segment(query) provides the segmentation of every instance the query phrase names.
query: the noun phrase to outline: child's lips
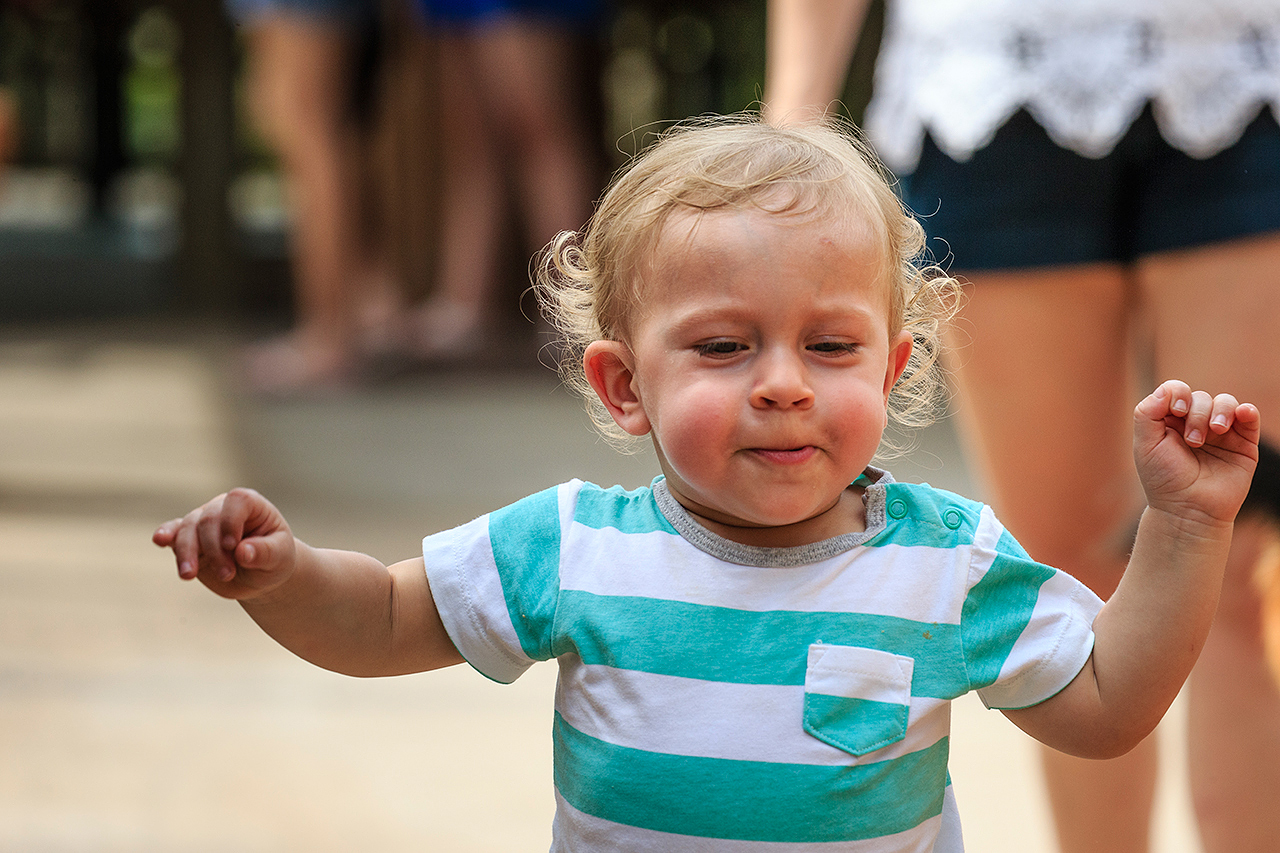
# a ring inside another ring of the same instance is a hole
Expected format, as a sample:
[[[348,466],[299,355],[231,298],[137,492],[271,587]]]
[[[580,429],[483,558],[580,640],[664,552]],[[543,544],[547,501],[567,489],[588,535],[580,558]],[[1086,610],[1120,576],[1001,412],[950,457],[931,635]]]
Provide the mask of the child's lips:
[[[815,446],[807,445],[795,448],[783,449],[754,448],[753,453],[766,460],[778,464],[798,464],[807,460],[817,453]]]

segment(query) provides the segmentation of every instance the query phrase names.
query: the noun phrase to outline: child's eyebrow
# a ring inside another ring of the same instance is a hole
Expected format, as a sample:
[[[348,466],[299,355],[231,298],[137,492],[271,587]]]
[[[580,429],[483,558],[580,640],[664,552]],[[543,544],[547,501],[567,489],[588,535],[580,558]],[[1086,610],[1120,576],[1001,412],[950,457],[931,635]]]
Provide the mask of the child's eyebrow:
[[[696,330],[702,326],[717,324],[753,324],[759,316],[760,306],[743,306],[735,302],[727,302],[722,305],[701,306],[682,312],[677,309],[664,324],[669,333],[675,335]],[[811,323],[819,325],[830,322],[854,323],[861,325],[887,321],[887,311],[873,310],[864,306],[851,306],[847,304],[837,304],[815,311]]]

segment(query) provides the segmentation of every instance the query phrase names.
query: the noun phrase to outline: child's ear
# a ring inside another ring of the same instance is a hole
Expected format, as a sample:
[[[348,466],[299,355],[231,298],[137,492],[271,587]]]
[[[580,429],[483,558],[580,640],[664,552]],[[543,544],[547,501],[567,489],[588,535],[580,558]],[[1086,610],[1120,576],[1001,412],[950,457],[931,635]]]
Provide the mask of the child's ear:
[[[650,430],[650,424],[634,382],[634,356],[627,345],[619,341],[599,340],[589,344],[584,353],[584,368],[587,380],[618,426],[630,435],[639,436],[647,434]]]
[[[914,343],[912,334],[905,329],[900,331],[896,337],[889,341],[889,353],[883,393],[886,404],[893,388],[904,371],[910,359]]]

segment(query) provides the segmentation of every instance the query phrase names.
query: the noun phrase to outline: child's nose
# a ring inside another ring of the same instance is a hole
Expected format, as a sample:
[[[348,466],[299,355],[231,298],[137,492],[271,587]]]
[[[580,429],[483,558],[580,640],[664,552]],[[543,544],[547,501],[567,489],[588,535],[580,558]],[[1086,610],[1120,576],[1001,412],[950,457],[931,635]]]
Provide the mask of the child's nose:
[[[806,408],[813,404],[814,396],[803,360],[792,353],[765,353],[759,360],[759,373],[753,386],[751,398],[752,405],[761,408]]]

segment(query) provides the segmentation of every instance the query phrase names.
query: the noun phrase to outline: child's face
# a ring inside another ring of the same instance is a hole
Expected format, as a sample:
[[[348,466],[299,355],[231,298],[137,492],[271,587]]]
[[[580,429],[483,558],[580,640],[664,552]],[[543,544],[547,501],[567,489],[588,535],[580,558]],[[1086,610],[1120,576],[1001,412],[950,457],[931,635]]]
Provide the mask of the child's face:
[[[864,527],[861,494],[846,489],[874,457],[887,421],[887,398],[911,351],[911,336],[904,332],[890,335],[883,259],[869,233],[819,217],[771,214],[753,208],[676,217],[663,231],[627,343],[598,341],[587,353],[587,372],[598,392],[615,395],[609,406],[619,424],[634,435],[650,432],[672,495],[720,535],[754,545],[803,544]]]

